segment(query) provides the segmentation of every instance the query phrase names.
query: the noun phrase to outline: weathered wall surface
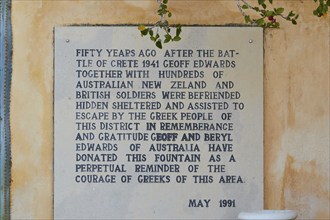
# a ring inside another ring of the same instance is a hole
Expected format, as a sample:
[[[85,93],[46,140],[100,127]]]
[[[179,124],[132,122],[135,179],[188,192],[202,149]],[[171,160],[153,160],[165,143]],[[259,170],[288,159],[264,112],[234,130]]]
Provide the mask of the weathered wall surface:
[[[295,26],[283,23],[281,29],[265,31],[264,113],[265,149],[265,209],[293,209],[299,211],[299,219],[329,219],[329,68],[329,17],[319,19],[311,15],[316,5],[312,0],[304,1],[279,1],[287,10],[294,9],[300,14],[299,24]],[[28,0],[24,1],[12,0],[13,49],[13,71],[11,113],[12,145],[12,163],[11,214],[13,219],[52,219],[53,173],[53,29],[57,25],[80,24],[126,24],[153,23],[158,19],[154,12],[157,6],[154,1],[91,1],[48,1]],[[170,8],[174,15],[172,19],[172,23],[220,25],[232,23],[244,23],[236,6],[236,1],[170,1]]]

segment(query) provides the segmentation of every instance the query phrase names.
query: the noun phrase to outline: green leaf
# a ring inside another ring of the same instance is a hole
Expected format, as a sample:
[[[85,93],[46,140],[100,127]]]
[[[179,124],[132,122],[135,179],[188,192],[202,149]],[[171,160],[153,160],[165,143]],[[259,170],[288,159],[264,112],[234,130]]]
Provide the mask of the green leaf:
[[[139,25],[138,28],[138,30],[142,31],[146,28],[145,25]]]
[[[265,23],[263,18],[259,18],[261,19],[257,19],[256,22],[258,26],[263,26],[264,24]]]
[[[181,37],[177,36],[176,35],[173,39],[173,41],[180,41],[181,39]]]
[[[244,4],[242,7],[242,9],[248,9],[248,6]]]
[[[258,4],[260,5],[264,4],[265,0],[258,0]]]
[[[169,23],[166,19],[163,24],[165,26],[169,26]]]
[[[168,17],[172,17],[172,13],[170,11],[168,14]]]
[[[251,21],[250,17],[251,16],[248,15],[244,16],[244,18],[246,23],[250,23]]]
[[[143,36],[147,35],[149,31],[149,29],[147,28],[143,30],[142,29],[141,33]]]
[[[166,34],[165,37],[166,40],[171,40],[172,38],[170,34]]]
[[[274,14],[274,12],[272,11],[266,11],[265,15],[268,17],[271,16],[275,15]]]
[[[273,0],[269,0],[269,1],[272,5],[273,1]]]
[[[319,17],[323,16],[324,15],[326,11],[324,12],[323,6],[321,5],[312,13],[315,15]]]
[[[273,27],[274,25],[274,23],[272,22],[268,22],[266,25],[267,29],[269,27]]]
[[[180,35],[182,31],[181,26],[178,26],[176,30],[176,36],[179,36]]]
[[[166,4],[168,3],[168,0],[163,0],[163,3]]]
[[[296,25],[297,24],[296,20],[292,20],[292,24]]]
[[[275,8],[275,13],[278,14],[282,14],[284,12],[284,8],[277,8],[276,10]]]
[[[280,23],[279,22],[275,22],[274,24],[274,28],[279,28],[280,27]]]
[[[151,29],[149,29],[149,35],[152,36],[153,36],[153,30]]]
[[[167,43],[171,41],[171,36],[170,38],[166,38],[164,41],[164,43]]]
[[[266,4],[262,4],[262,6],[265,10],[267,8]]]
[[[328,6],[326,5],[324,5],[323,9],[323,13],[326,14],[328,10]]]
[[[162,49],[162,45],[161,40],[159,40],[156,42],[156,46],[160,49]]]

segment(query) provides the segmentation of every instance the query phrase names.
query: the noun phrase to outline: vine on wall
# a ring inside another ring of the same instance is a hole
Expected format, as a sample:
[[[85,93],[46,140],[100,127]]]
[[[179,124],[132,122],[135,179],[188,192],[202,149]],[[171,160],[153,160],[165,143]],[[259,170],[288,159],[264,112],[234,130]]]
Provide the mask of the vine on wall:
[[[285,7],[272,7],[274,0],[259,0],[253,4],[246,0],[236,0],[238,8],[244,18],[245,23],[265,28],[279,28],[282,20],[290,22],[295,26],[300,15],[293,11],[286,12]],[[168,10],[168,0],[156,0],[159,5],[157,13],[160,17],[160,20],[156,22],[153,26],[149,27],[140,24],[138,28],[142,36],[149,36],[150,40],[152,40],[158,48],[162,49],[163,45],[167,43],[172,42],[180,41],[181,37],[180,35],[182,31],[181,25],[172,26],[167,19],[172,17],[172,13]],[[330,0],[312,0],[319,5],[313,12],[314,15],[318,17],[326,16],[328,9],[330,6]]]
[[[137,28],[140,30],[142,36],[149,36],[152,41],[156,43],[155,44],[158,48],[162,49],[162,44],[164,43],[168,43],[171,41],[180,41],[181,39],[180,35],[181,33],[181,25],[177,25],[174,27],[170,27],[169,23],[167,19],[167,18],[171,18],[172,14],[168,9],[168,5],[167,7],[168,0],[157,0],[158,5],[159,3],[159,7],[156,13],[160,16],[160,20],[155,23],[153,27],[146,27],[145,25],[141,25]],[[160,34],[161,29],[165,33],[163,37],[165,38],[161,38]],[[173,29],[175,29],[175,34],[173,33]]]

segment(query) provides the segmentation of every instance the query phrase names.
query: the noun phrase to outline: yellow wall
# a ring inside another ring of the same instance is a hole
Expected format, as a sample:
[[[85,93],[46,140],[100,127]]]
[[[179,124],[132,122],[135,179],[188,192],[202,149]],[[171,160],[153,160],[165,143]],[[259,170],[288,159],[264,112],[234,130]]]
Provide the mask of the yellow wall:
[[[264,111],[265,155],[265,209],[293,209],[299,211],[299,219],[329,219],[329,68],[329,16],[320,19],[311,15],[316,5],[312,0],[303,1],[279,1],[287,10],[296,9],[300,15],[297,27],[284,22],[281,29],[265,30],[265,36]],[[12,0],[13,50],[13,70],[11,108],[12,150],[12,162],[11,215],[13,219],[44,219],[52,217],[53,173],[53,29],[56,25],[78,24],[126,24],[153,23],[158,19],[155,12],[157,6],[154,0],[146,1],[129,0],[115,1],[78,1],[64,1]],[[210,25],[219,25],[244,22],[236,6],[236,1],[177,1],[171,0],[169,6],[174,15],[171,20],[173,23]]]

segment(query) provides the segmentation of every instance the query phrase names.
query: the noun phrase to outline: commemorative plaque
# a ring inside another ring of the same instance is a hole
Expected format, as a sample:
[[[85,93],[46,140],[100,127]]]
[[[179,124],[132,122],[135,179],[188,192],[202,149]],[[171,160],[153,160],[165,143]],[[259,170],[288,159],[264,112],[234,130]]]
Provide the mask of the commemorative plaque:
[[[157,49],[149,39],[142,38],[136,26],[68,26],[55,28],[54,49],[54,219],[234,219],[241,210],[263,209],[263,32],[261,28],[245,27],[183,26],[182,41],[162,45],[164,49]]]

